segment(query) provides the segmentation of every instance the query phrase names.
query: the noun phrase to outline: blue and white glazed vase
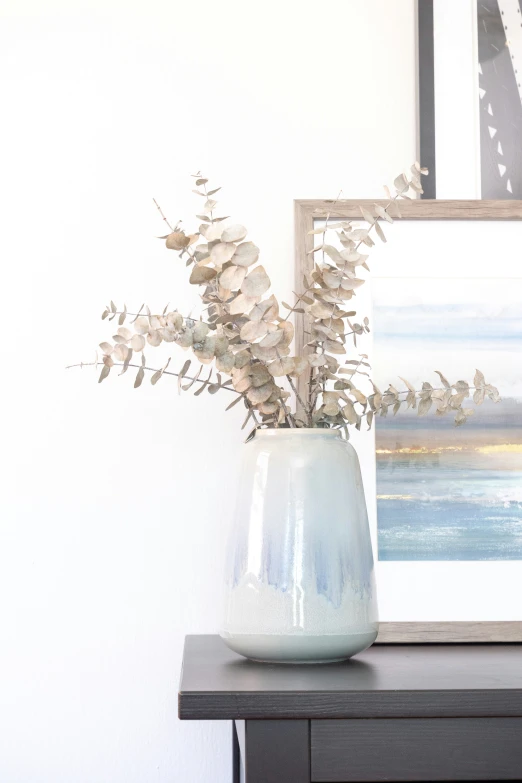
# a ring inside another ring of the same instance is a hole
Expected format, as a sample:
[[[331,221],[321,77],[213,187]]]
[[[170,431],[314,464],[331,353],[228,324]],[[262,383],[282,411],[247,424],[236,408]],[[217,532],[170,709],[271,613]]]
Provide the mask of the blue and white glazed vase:
[[[377,637],[378,619],[372,549],[359,461],[354,448],[341,437],[337,429],[259,429],[254,438],[246,444],[238,490],[227,575],[225,617],[221,636],[230,648],[248,658],[266,662],[312,663],[344,660],[369,647]]]

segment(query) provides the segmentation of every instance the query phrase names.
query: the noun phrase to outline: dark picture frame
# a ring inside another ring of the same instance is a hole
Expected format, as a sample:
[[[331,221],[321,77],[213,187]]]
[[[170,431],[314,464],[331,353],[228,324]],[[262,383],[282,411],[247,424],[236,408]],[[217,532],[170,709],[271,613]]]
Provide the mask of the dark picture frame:
[[[423,199],[436,199],[436,162],[435,139],[435,93],[434,70],[434,19],[433,0],[417,0],[416,9],[417,39],[417,71],[418,75],[417,84],[418,130],[419,159],[430,172],[423,178]]]

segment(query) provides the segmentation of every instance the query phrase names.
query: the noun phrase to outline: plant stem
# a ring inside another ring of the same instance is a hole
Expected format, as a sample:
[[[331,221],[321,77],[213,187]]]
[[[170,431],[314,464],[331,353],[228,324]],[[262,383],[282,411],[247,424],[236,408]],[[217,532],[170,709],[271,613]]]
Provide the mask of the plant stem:
[[[163,212],[156,200],[157,199],[153,198],[153,201],[159,211],[162,218],[165,222],[172,232],[175,230],[169,222]]]
[[[292,389],[296,396],[297,401],[299,402],[308,418],[310,418],[310,412],[303,401],[299,393],[290,376],[288,374],[286,377]]]
[[[404,390],[398,391],[398,395],[403,394],[413,393],[417,394],[424,393],[430,393],[434,391],[441,391],[445,392],[454,389],[454,387],[450,387],[450,390],[445,387],[441,387],[435,388],[435,387],[431,389],[427,389],[415,390],[412,392],[409,390]],[[468,386],[469,391],[473,391],[478,389],[482,387]],[[455,389],[457,395],[462,393]],[[387,393],[386,390],[383,395]],[[464,399],[470,398],[469,396]]]
[[[154,317],[159,318],[166,317],[166,314],[157,314],[151,313],[150,317],[147,313],[140,312],[138,313],[125,312],[123,311],[116,311],[113,313],[109,310],[109,315],[115,316],[124,314],[129,317],[140,317],[150,318]],[[188,320],[198,321],[200,319],[189,316],[181,316],[185,321]],[[208,309],[208,307],[202,309]],[[178,312],[177,310],[172,312]],[[113,320],[112,319],[107,320]]]
[[[284,411],[286,419],[287,419],[290,426],[290,428],[295,428],[296,426],[292,416],[288,410],[281,396],[278,401],[280,401]]]

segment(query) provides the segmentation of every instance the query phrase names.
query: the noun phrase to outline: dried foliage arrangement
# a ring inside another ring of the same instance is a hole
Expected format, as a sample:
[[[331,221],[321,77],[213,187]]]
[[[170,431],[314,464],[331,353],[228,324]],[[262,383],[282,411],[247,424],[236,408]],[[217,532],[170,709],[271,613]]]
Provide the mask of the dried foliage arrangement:
[[[375,205],[372,211],[361,207],[361,221],[326,222],[311,233],[320,234],[320,243],[312,252],[315,258],[313,271],[305,276],[302,289],[292,305],[281,302],[268,293],[271,283],[264,266],[258,263],[260,250],[248,237],[245,226],[225,223],[229,218],[216,216],[217,202],[214,197],[220,188],[207,189],[208,180],[199,173],[194,175],[197,195],[204,201],[198,215],[199,229],[188,235],[178,223],[173,227],[155,203],[170,232],[162,237],[168,249],[176,252],[190,270],[189,284],[199,287],[203,309],[198,318],[165,308],[161,314],[154,314],[143,304],[136,314],[121,310],[112,302],[103,310],[102,319],[119,324],[111,340],[100,344],[103,355],[100,383],[118,366],[122,375],[132,368],[138,369],[133,386],[139,387],[148,371],[154,385],[165,375],[178,376],[178,391],[193,389],[195,394],[225,392],[235,395],[227,410],[240,403],[247,409],[243,428],[251,421],[254,427],[315,427],[342,428],[348,437],[348,424],[360,429],[364,420],[370,429],[375,415],[397,414],[401,408],[416,408],[421,417],[433,409],[437,415],[454,414],[456,426],[464,423],[474,410],[464,405],[470,396],[478,406],[487,397],[498,402],[499,393],[477,369],[471,386],[463,379],[451,384],[440,371],[435,371],[441,382],[436,388],[426,381],[419,390],[402,377],[403,390],[391,384],[383,392],[370,380],[368,356],[364,352],[347,359],[348,345],[357,348],[357,338],[370,331],[369,320],[356,321],[352,301],[365,281],[360,270],[369,270],[367,249],[375,245],[374,238],[387,242],[382,226],[400,215],[399,201],[422,191],[421,175],[428,172],[415,162],[408,175],[402,174],[394,180],[394,195],[386,188],[388,206]],[[171,342],[194,355],[198,369],[189,375],[192,359],[187,359],[178,373],[169,370],[170,360],[160,369],[147,366],[144,349]],[[290,355],[295,330],[290,319],[294,312],[307,316],[310,339],[302,356]],[[298,393],[297,378],[306,377],[306,395]],[[357,385],[367,386],[366,394]]]

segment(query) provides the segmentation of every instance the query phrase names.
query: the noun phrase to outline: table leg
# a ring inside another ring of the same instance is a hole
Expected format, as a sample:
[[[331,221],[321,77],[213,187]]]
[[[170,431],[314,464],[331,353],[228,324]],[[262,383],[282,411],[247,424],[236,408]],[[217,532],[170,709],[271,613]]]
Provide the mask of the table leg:
[[[237,731],[236,722],[232,720],[232,783],[240,783],[240,750]]]
[[[246,783],[310,783],[310,723],[306,720],[247,720],[245,727],[245,763]]]

